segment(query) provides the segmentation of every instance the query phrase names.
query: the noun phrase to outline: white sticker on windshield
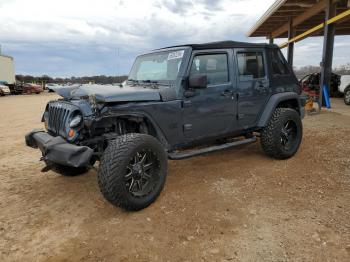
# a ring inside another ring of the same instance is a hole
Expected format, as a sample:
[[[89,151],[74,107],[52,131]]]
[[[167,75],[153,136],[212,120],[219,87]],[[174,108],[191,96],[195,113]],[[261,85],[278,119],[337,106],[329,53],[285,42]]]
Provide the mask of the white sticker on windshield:
[[[169,53],[167,61],[168,60],[170,60],[182,58],[184,54],[184,50],[179,50],[181,51],[177,51]]]

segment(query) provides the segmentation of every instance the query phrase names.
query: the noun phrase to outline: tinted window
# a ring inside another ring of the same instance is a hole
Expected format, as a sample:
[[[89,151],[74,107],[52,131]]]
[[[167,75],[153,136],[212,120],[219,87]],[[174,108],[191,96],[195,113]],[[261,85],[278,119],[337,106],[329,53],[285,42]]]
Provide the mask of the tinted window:
[[[215,84],[226,83],[229,81],[228,66],[227,62],[228,60],[226,54],[213,54],[209,55],[201,55],[195,56],[192,62],[191,70],[190,74],[193,75],[198,74],[202,74],[207,75],[208,84]]]
[[[239,75],[241,80],[245,80],[261,78],[265,77],[265,69],[263,59],[263,54],[258,52],[241,52],[237,54],[237,56]]]
[[[275,75],[283,75],[291,73],[290,72],[287,63],[282,54],[278,49],[273,49],[275,50],[271,51],[271,56],[272,74]]]

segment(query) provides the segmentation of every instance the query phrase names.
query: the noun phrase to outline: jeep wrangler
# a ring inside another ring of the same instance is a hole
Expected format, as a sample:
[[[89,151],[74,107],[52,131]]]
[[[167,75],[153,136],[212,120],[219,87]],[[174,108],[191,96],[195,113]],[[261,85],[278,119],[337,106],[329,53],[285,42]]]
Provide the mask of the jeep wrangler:
[[[167,159],[177,160],[200,155],[241,145],[255,142],[259,136],[262,148],[268,156],[278,159],[286,159],[296,154],[302,139],[302,121],[305,101],[300,95],[301,90],[296,77],[276,45],[224,41],[211,43],[176,46],[160,49],[138,56],[135,61],[125,84],[119,86],[85,85],[59,88],[55,90],[62,98],[48,103],[42,117],[46,129],[36,129],[25,136],[26,144],[31,147],[40,149],[46,165],[45,169],[52,169],[63,175],[76,175],[82,173],[99,161],[97,180],[102,194],[110,203],[128,210],[139,210],[148,206],[156,200],[163,188],[167,174]]]

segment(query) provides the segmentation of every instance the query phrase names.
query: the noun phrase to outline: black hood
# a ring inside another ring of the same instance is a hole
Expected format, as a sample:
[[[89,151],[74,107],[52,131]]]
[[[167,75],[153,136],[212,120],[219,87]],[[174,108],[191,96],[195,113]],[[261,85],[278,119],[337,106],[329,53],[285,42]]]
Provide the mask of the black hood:
[[[138,86],[124,86],[122,87],[110,85],[82,85],[78,86],[77,85],[73,86],[64,86],[56,88],[52,88],[55,92],[64,98],[69,99],[78,99],[82,97],[90,96],[94,96],[97,102],[117,102],[140,101],[160,101],[161,97],[158,89],[146,88]]]

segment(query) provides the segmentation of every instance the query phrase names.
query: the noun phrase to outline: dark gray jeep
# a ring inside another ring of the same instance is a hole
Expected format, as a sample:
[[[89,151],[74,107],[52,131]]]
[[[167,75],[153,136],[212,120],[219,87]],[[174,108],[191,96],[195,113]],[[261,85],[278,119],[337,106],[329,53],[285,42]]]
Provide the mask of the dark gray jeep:
[[[98,183],[103,196],[113,204],[129,210],[139,210],[148,206],[158,197],[164,185],[167,173],[167,159],[182,159],[253,142],[259,137],[263,150],[270,156],[277,159],[287,159],[297,152],[302,139],[302,119],[304,115],[304,100],[300,95],[300,87],[294,74],[276,45],[258,44],[225,41],[212,43],[177,46],[160,49],[137,57],[125,85],[121,86],[110,86],[88,85],[60,88],[55,91],[64,98],[49,102],[42,117],[46,130],[35,130],[26,135],[26,144],[31,147],[39,148],[47,165],[44,169],[51,168],[64,175],[75,175],[84,172],[97,161],[101,161],[98,171]]]

